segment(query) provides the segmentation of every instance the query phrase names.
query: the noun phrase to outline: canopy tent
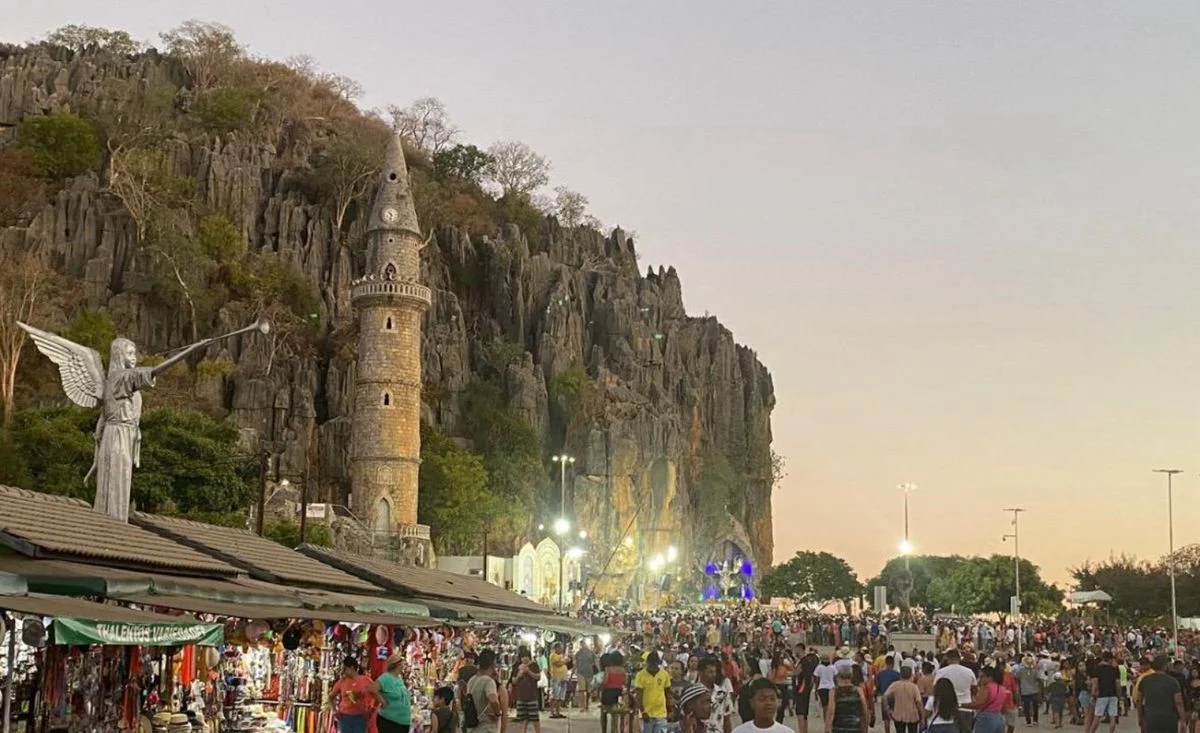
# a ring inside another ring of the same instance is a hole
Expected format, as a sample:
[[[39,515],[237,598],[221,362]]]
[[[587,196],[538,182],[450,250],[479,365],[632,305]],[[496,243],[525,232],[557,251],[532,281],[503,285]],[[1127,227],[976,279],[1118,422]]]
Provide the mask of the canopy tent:
[[[1111,602],[1113,597],[1101,589],[1089,591],[1077,591],[1068,593],[1066,599],[1069,603],[1076,604],[1081,604],[1103,602]]]

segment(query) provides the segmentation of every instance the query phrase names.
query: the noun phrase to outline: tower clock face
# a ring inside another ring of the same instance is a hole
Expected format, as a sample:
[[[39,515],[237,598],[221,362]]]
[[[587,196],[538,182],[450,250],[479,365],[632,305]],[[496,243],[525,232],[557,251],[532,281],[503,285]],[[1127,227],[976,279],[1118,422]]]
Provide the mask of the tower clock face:
[[[398,216],[398,212],[394,208],[385,208],[382,212],[382,218],[384,222],[388,223],[392,223],[396,220]]]

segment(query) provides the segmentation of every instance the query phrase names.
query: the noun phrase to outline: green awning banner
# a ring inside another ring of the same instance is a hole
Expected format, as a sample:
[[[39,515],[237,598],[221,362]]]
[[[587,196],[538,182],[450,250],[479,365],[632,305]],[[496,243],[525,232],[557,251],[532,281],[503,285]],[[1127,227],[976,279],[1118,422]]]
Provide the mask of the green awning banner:
[[[224,627],[219,624],[185,623],[143,623],[109,622],[75,618],[54,618],[53,622],[54,642],[60,645],[86,645],[97,644],[110,645],[173,646],[186,645],[221,646],[224,642]]]

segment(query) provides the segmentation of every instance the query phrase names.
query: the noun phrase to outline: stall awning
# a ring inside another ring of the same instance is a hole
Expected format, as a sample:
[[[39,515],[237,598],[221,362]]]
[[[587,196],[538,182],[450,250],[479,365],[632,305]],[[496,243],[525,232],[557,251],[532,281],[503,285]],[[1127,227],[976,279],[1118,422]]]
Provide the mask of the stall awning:
[[[427,616],[406,615],[386,613],[364,613],[351,610],[326,608],[318,609],[231,603],[178,596],[146,595],[125,596],[122,600],[138,605],[237,618],[270,620],[279,619],[305,619],[338,622],[423,627],[440,625],[441,621]]]
[[[223,626],[181,621],[175,617],[68,597],[31,594],[23,596],[0,596],[0,609],[18,613],[53,618],[54,643],[73,645],[94,644],[159,646],[163,645],[196,644],[217,646],[223,643]]]
[[[431,613],[439,617],[473,621],[485,624],[495,624],[547,630],[580,636],[593,635],[612,631],[602,627],[595,627],[568,617],[548,614],[530,614],[496,609],[470,604],[453,603],[431,599],[421,599],[430,606]]]

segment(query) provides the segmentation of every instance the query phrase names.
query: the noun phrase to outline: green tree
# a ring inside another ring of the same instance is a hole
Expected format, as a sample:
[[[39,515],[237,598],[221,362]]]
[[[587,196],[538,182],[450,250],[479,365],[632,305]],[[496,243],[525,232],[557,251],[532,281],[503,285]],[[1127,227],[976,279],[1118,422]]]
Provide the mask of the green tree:
[[[107,367],[108,354],[111,343],[117,336],[117,330],[110,313],[106,308],[94,309],[85,306],[78,309],[67,328],[61,335],[70,340],[94,349],[100,353]]]
[[[200,95],[190,110],[203,128],[209,131],[224,134],[247,129],[253,123],[258,101],[247,89],[220,87],[206,91]]]
[[[334,143],[318,158],[309,178],[309,183],[315,200],[329,202],[333,209],[333,221],[335,232],[341,234],[353,207],[361,204],[363,198],[370,189],[379,171],[384,148],[382,139],[365,141],[351,140],[340,140]]]
[[[132,496],[139,508],[152,512],[172,505],[182,515],[198,513],[227,514],[245,509],[255,495],[255,459],[237,451],[237,428],[230,422],[220,421],[199,412],[158,409],[147,412],[142,419],[141,467],[133,473]],[[18,410],[12,432],[15,459],[0,467],[3,481],[39,491],[93,500],[95,488],[94,481],[85,487],[83,479],[92,462],[96,411],[71,407],[63,408]]]
[[[92,123],[73,113],[62,112],[38,117],[28,117],[18,125],[17,134],[18,146],[32,155],[40,171],[49,178],[60,179],[73,177],[97,170],[101,163],[101,148],[99,136]]]
[[[439,554],[467,554],[477,552],[481,546],[483,534],[488,528],[498,508],[497,497],[488,490],[489,477],[483,461],[479,456],[460,448],[451,440],[435,431],[425,428],[422,432],[421,464],[419,471],[419,520],[430,527],[435,549]]]
[[[139,506],[152,509],[170,501],[186,514],[194,511],[231,512],[247,507],[257,494],[255,486],[256,462],[253,457],[239,452],[237,427],[231,422],[217,420],[201,412],[157,408],[142,418],[142,468],[134,473],[132,494]]]
[[[490,155],[474,145],[457,144],[450,148],[438,151],[433,157],[433,165],[435,176],[440,179],[456,178],[477,183],[481,181],[484,174],[492,160]]]
[[[300,528],[298,523],[290,520],[285,520],[267,524],[264,528],[263,536],[291,549],[300,546]],[[333,543],[331,534],[327,526],[323,524],[310,522],[306,525],[305,530],[304,544],[322,547],[332,547]]]
[[[245,254],[246,245],[244,236],[229,219],[222,215],[210,215],[202,219],[199,224],[197,235],[200,250],[208,257],[221,265],[238,260]]]
[[[529,195],[517,192],[507,192],[495,202],[496,216],[499,223],[515,225],[523,233],[531,239],[535,238],[540,234],[546,217],[534,204]]]
[[[1155,564],[1138,560],[1131,556],[1119,556],[1100,563],[1086,563],[1070,570],[1077,591],[1104,590],[1114,599],[1105,608],[1115,619],[1127,623],[1151,622],[1165,616],[1169,619],[1170,615],[1169,575],[1165,568]],[[1196,612],[1191,602],[1178,603],[1180,615],[1188,616]],[[1182,578],[1177,576],[1177,587],[1186,585],[1179,582]],[[1180,598],[1186,598],[1186,594],[1180,594]]]
[[[932,609],[960,613],[1008,613],[1015,584],[1013,559],[1005,555],[993,555],[987,558],[979,557],[961,558],[950,571],[933,579],[928,588],[929,603]],[[1022,610],[1027,613],[1054,614],[1062,610],[1063,595],[1060,590],[1048,584],[1041,578],[1039,568],[1027,560],[1022,560],[1020,565]]]
[[[540,440],[532,426],[506,404],[502,391],[493,383],[476,379],[465,390],[463,403],[468,437],[482,457],[489,477],[488,486],[508,505],[523,508],[528,519],[537,498],[548,485],[546,467],[543,461]]]
[[[934,578],[948,574],[963,558],[959,556],[935,556],[915,555],[908,558],[913,578],[913,586],[910,598],[911,606],[930,610],[929,587]],[[901,556],[890,559],[877,576],[867,581],[865,585],[869,589],[880,585],[887,586],[890,597],[894,598],[899,591],[900,581],[905,569],[905,558]]]
[[[764,574],[761,583],[761,591],[764,596],[789,598],[804,603],[825,603],[831,601],[840,601],[846,604],[862,593],[862,586],[853,570],[845,560],[826,552],[800,551],[785,563],[773,567]]]
[[[45,40],[49,43],[67,48],[77,53],[89,47],[93,47],[121,55],[131,55],[140,52],[143,44],[133,39],[131,35],[125,31],[79,24],[69,24],[49,33]]]
[[[73,407],[44,410],[32,409],[18,410],[15,414],[10,435],[12,451],[0,450],[0,454],[7,454],[0,458],[0,483],[43,492],[92,500],[94,496],[94,485],[85,487],[83,479],[92,461],[94,442],[93,433],[96,420],[96,411]]]

